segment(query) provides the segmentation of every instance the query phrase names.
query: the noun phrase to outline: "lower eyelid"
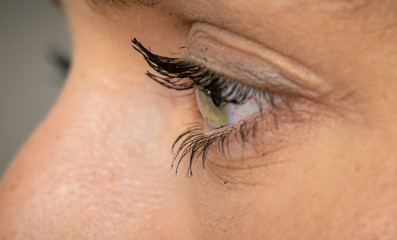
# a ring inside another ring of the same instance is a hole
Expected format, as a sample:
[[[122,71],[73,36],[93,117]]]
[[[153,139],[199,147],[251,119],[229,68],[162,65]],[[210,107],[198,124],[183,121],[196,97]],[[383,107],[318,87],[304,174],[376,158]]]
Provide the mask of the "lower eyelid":
[[[292,128],[286,126],[294,124],[293,117],[289,110],[278,107],[278,113],[271,112],[272,107],[262,114],[258,112],[240,122],[218,129],[212,129],[202,124],[196,125],[180,136],[183,136],[175,142],[173,147],[175,155],[174,161],[177,173],[180,161],[188,161],[188,175],[191,175],[193,166],[198,161],[202,161],[203,167],[206,161],[215,162],[220,165],[224,165],[230,167],[230,164],[234,164],[238,167],[241,167],[242,161],[246,162],[242,165],[247,165],[247,160],[251,160],[258,156],[265,155],[282,148],[284,143],[282,140]],[[263,163],[254,163],[260,165]]]
[[[183,139],[175,145],[175,150],[181,154],[188,153],[183,157],[179,155],[175,160],[176,171],[181,170],[177,167],[179,162],[188,161],[188,175],[193,175],[193,166],[196,164],[205,166],[206,162],[227,168],[234,168],[238,169],[259,167],[267,164],[262,158],[278,151],[289,145],[287,144],[287,136],[292,128],[284,128],[281,132],[277,129],[269,127],[269,123],[257,123],[257,130],[252,129],[254,122],[252,119],[244,122],[237,126],[229,126],[216,131],[216,133],[206,133],[201,127],[198,138],[205,139],[201,142],[195,142],[191,139],[187,140],[192,144],[185,145],[184,140],[189,138]],[[210,136],[218,133],[220,137],[211,144],[207,145]],[[239,128],[244,125],[247,131]],[[189,148],[195,148],[195,151],[192,152]],[[244,137],[239,134],[244,131]],[[265,121],[274,122],[268,119]],[[229,136],[224,136],[225,132]],[[194,153],[192,158],[192,153]]]

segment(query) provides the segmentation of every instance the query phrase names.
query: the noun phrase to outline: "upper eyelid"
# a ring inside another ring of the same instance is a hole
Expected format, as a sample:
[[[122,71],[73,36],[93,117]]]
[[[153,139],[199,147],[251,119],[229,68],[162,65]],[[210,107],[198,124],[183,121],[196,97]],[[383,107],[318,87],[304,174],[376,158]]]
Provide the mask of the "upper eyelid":
[[[262,89],[242,83],[225,75],[223,75],[204,66],[195,64],[186,60],[182,59],[165,57],[154,54],[135,39],[132,41],[134,49],[141,53],[151,68],[156,71],[159,75],[154,74],[147,72],[148,76],[158,83],[168,88],[176,90],[187,90],[199,87],[206,89],[217,86],[218,89],[224,89],[227,85],[232,86],[225,96],[221,100],[221,101],[239,104],[245,101],[249,94],[262,93],[263,98],[273,104],[273,92]],[[236,89],[244,89],[245,94]],[[241,88],[237,88],[238,85]]]
[[[161,75],[159,76],[147,71],[147,75],[160,84],[168,88],[179,90],[193,89],[198,83],[196,81],[202,74],[209,76],[206,72],[212,73],[240,83],[249,87],[266,92],[272,92],[280,94],[293,96],[294,95],[309,98],[315,97],[303,87],[300,88],[293,84],[293,81],[287,79],[289,78],[280,74],[274,79],[274,74],[278,75],[278,71],[274,69],[269,70],[262,78],[260,83],[256,84],[252,81],[246,81],[242,80],[242,71],[247,72],[250,74],[258,69],[262,70],[264,66],[263,64],[259,67],[250,68],[245,64],[241,68],[234,72],[234,76],[230,74],[232,72],[230,68],[229,71],[221,68],[214,69],[214,64],[210,64],[204,61],[205,62],[194,61],[198,59],[190,58],[189,51],[191,51],[191,45],[187,46],[187,51],[183,58],[173,58],[160,56],[143,47],[136,39],[132,40],[134,48],[143,55],[145,59],[151,68]],[[208,56],[208,59],[219,57],[220,54],[215,53],[212,57]],[[223,45],[218,45],[213,49],[222,48]],[[193,80],[193,81],[186,80],[187,77]],[[220,56],[223,58],[229,58],[225,56]],[[244,57],[248,59],[253,57]],[[273,73],[273,77],[269,75]],[[223,52],[229,52],[227,50]]]
[[[309,98],[317,98],[318,94],[306,86],[300,85],[296,78],[284,70],[277,67],[269,62],[230,47],[211,39],[199,37],[194,39],[188,46],[186,51],[182,59],[193,64],[203,66],[209,70],[222,75],[226,77],[252,87],[266,91],[270,91]]]
[[[296,77],[297,85],[305,86],[309,89],[318,89],[323,85],[325,85],[325,80],[303,65],[295,60],[282,55],[257,43],[243,37],[237,34],[209,24],[200,22],[196,22],[192,25],[187,42],[192,42],[196,38],[204,37],[205,38],[212,39],[225,45],[235,48],[248,54],[259,58],[271,63],[291,75]]]
[[[211,71],[218,73],[224,76],[252,87],[265,90],[269,90],[293,94],[294,93],[304,95],[308,97],[315,97],[314,93],[310,92],[305,88],[297,84],[293,81],[291,76],[274,66],[266,62],[260,61],[256,61],[258,58],[250,57],[245,58],[240,55],[231,57],[226,54],[217,54],[216,50],[212,51],[210,55],[209,55],[204,52],[198,53],[193,51],[186,53],[183,59],[191,63],[203,66]],[[242,59],[250,59],[246,62]]]

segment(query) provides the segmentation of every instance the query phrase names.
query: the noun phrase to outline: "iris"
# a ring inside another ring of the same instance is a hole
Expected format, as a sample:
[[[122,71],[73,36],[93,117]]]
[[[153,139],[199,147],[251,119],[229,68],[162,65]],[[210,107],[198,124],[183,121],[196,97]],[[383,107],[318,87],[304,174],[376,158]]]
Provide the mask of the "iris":
[[[259,112],[261,104],[258,99],[253,96],[241,103],[237,104],[229,102],[223,100],[225,95],[228,90],[221,90],[218,88],[201,89],[199,86],[196,90],[196,98],[197,104],[201,113],[204,118],[213,129],[217,129],[240,121],[246,118],[255,113]]]

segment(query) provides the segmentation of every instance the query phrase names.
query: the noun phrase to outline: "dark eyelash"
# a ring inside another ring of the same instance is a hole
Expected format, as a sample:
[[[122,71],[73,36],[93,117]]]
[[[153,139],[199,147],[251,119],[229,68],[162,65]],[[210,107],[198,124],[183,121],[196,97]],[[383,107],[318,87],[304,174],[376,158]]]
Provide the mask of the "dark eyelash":
[[[49,48],[45,55],[49,63],[57,70],[59,74],[63,81],[66,77],[68,72],[69,72],[71,64],[71,60],[69,56],[65,53],[56,48]]]
[[[135,39],[132,40],[134,49],[141,53],[150,67],[154,69],[159,75],[155,75],[149,71],[145,74],[158,83],[168,88],[181,91],[192,89],[198,86],[203,90],[212,90],[214,92],[227,89],[223,96],[212,96],[224,103],[244,104],[248,97],[255,95],[268,100],[271,105],[274,106],[274,95],[270,92],[264,92],[257,89],[232,80],[222,75],[209,70],[206,68],[193,63],[187,62],[183,59],[166,57],[154,54]]]
[[[193,164],[197,159],[201,158],[203,167],[205,170],[205,160],[209,149],[214,143],[218,143],[218,149],[226,159],[230,159],[229,142],[231,137],[233,137],[237,140],[239,140],[244,150],[245,141],[251,136],[254,140],[258,122],[262,118],[256,117],[250,121],[244,121],[236,126],[231,126],[225,129],[220,132],[216,132],[209,135],[203,134],[203,128],[200,124],[196,124],[189,128],[176,139],[172,147],[174,155],[171,168],[175,168],[176,175],[178,173],[178,169],[180,164],[185,157],[189,155],[189,162],[188,169],[186,173],[187,178],[193,176],[192,168]],[[180,143],[178,147],[175,146]]]
[[[145,74],[158,83],[167,88],[182,91],[193,89],[198,87],[202,90],[211,92],[222,91],[226,92],[221,96],[210,96],[216,98],[223,103],[243,104],[247,101],[249,97],[256,96],[257,99],[264,100],[274,108],[276,107],[273,93],[269,91],[262,91],[253,87],[248,86],[237,81],[232,80],[220,74],[211,71],[205,67],[195,64],[179,58],[173,58],[161,56],[154,54],[134,38],[132,41],[134,49],[138,51],[142,55],[150,67],[156,71],[158,75],[148,72]],[[207,135],[203,134],[203,127],[199,124],[194,125],[176,139],[172,147],[174,155],[172,166],[176,168],[176,174],[182,159],[189,155],[189,164],[187,176],[192,177],[192,168],[193,162],[201,157],[203,166],[205,169],[205,161],[209,147],[216,143],[225,157],[227,157],[227,151],[230,139],[232,136],[241,143],[244,150],[244,145],[250,134],[255,140],[255,134],[259,120],[264,118],[262,110],[262,100],[258,102],[258,109],[261,114],[257,117],[250,121],[243,121],[239,124],[226,127],[220,131]],[[276,128],[277,126],[277,117],[273,110],[269,113],[274,117]]]

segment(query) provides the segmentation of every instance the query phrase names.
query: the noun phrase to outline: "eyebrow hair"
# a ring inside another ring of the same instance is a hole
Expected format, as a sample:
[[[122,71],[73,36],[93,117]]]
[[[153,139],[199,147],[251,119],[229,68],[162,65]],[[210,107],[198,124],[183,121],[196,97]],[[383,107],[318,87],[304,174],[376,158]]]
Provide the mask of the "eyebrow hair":
[[[137,3],[143,5],[147,7],[153,7],[161,2],[158,0],[86,0],[88,4],[88,5],[93,6],[98,6],[96,7],[107,5],[107,6],[126,7],[130,7],[135,4]],[[52,0],[52,2],[53,2],[59,6],[62,6],[62,0]]]
[[[134,4],[138,3],[148,7],[152,7],[161,2],[157,0],[85,0],[92,4],[97,5],[103,5],[114,6],[127,7],[131,6]]]

